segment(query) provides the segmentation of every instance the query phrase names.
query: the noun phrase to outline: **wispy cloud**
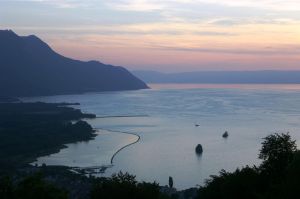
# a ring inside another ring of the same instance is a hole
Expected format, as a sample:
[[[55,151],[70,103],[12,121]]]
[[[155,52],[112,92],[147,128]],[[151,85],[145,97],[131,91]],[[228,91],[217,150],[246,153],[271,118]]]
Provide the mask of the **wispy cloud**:
[[[4,1],[27,2],[42,2],[51,4],[56,5],[67,8],[72,7],[77,7],[91,5],[95,6],[100,3],[106,3],[116,9],[127,10],[142,11],[146,11],[159,10],[172,7],[177,4],[189,4],[194,5],[199,3],[221,5],[235,7],[249,7],[269,10],[286,11],[286,10],[291,11],[300,11],[300,1],[296,0],[113,0],[115,1],[107,0],[2,0]]]
[[[160,21],[179,22],[185,23],[188,22],[210,21],[215,20],[214,24],[217,25],[234,25],[244,23],[254,24],[255,23],[267,23],[271,24],[276,23],[287,23],[299,20],[300,16],[297,12],[300,11],[300,0],[242,0],[165,0],[164,1],[158,0],[117,0],[115,1],[106,1],[105,4],[112,10],[132,12],[153,12],[160,16]],[[218,20],[214,19],[218,16]]]
[[[27,2],[44,3],[49,5],[53,5],[56,6],[60,8],[87,8],[92,6],[96,4],[98,2],[95,0],[83,0],[85,1],[79,0],[12,0],[10,1],[23,2]]]
[[[262,18],[258,17],[246,18],[240,18],[220,17],[222,18],[218,18],[207,20],[207,22],[208,24],[225,26],[242,25],[248,24],[246,25],[253,24],[270,24],[276,25],[295,24],[299,24],[300,22],[299,20],[292,19],[288,18],[280,18],[282,17],[276,18],[278,17],[270,18]]]
[[[29,32],[33,30],[40,33],[55,34],[66,34],[89,35],[130,35],[153,35],[160,36],[158,35],[177,36],[185,36],[187,35],[192,36],[215,37],[225,37],[236,36],[239,34],[235,32],[220,30],[208,28],[203,27],[201,31],[199,26],[189,27],[192,25],[185,25],[185,27],[180,24],[173,24],[157,23],[152,24],[145,24],[123,25],[95,26],[73,26],[61,27],[47,26],[43,27],[39,26],[11,26],[10,28],[20,31],[27,31]],[[0,30],[1,28],[5,29],[7,27],[2,27],[0,24]]]
[[[199,2],[215,4],[230,6],[237,7],[249,7],[262,9],[267,10],[286,11],[299,11],[300,9],[300,1],[296,0],[195,0],[194,2]],[[186,2],[192,2],[191,0],[186,0]],[[180,0],[174,0],[177,1],[182,1]]]
[[[256,8],[265,10],[288,11],[300,11],[300,1],[296,0],[165,0],[161,1],[157,0],[118,0],[111,3],[110,1],[109,3],[113,8],[118,9],[126,10],[143,11],[150,11],[171,8],[177,5],[188,4],[192,5],[201,4],[211,4],[227,6],[232,7],[245,7]]]
[[[116,56],[120,64],[126,60],[130,63],[140,65],[149,65],[155,61],[174,64],[189,61],[191,65],[196,65],[203,60],[210,61],[217,59],[225,65],[229,58],[242,60],[247,58],[249,62],[265,63],[261,56],[269,60],[272,64],[286,63],[290,60],[299,61],[300,31],[300,0],[0,0],[0,28],[12,29],[22,34],[37,34],[51,44],[58,47],[67,54],[78,49],[73,57],[92,58],[91,55],[102,57],[114,63]],[[163,58],[166,54],[168,59]],[[162,58],[157,60],[156,56]]]
[[[232,54],[239,55],[237,54],[252,55],[262,55],[266,56],[283,55],[299,55],[300,53],[300,46],[295,45],[297,46],[290,45],[290,46],[269,47],[265,47],[260,49],[254,48],[256,49],[238,48],[212,48],[206,47],[208,48],[202,47],[192,47],[194,48],[186,47],[165,46],[160,46],[154,47],[161,50],[173,51],[192,52],[206,53],[223,54]]]
[[[137,11],[142,12],[162,10],[166,8],[167,4],[164,3],[164,1],[160,1],[152,0],[153,1],[145,0],[115,0],[117,1],[113,1],[107,2],[107,4],[110,8],[118,10],[127,11]]]

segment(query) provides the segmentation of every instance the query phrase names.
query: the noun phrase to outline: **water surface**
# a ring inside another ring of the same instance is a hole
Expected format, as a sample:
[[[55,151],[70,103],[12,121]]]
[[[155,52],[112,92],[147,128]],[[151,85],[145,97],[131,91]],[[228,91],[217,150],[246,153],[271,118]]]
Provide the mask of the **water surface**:
[[[134,91],[94,93],[79,95],[66,95],[45,97],[27,98],[23,100],[30,101],[63,102],[81,102],[80,108],[85,112],[97,114],[99,118],[88,121],[93,127],[109,130],[105,131],[94,140],[87,143],[70,144],[67,149],[63,149],[59,153],[38,159],[40,163],[65,165],[70,166],[96,166],[109,164],[110,156],[120,147],[133,141],[133,136],[110,131],[122,131],[136,133],[142,137],[139,142],[124,149],[115,157],[114,166],[105,172],[104,177],[120,170],[129,172],[136,175],[139,180],[156,181],[163,185],[167,184],[169,175],[173,177],[175,187],[182,189],[201,184],[212,174],[216,174],[222,169],[232,171],[241,166],[259,164],[257,157],[263,137],[275,132],[289,132],[295,139],[300,140],[300,85],[220,85],[187,84],[183,85],[149,85],[154,89]],[[195,151],[195,146],[200,143],[203,147],[204,151],[202,156],[196,156]],[[223,139],[222,134],[226,131],[230,132],[228,139]],[[199,123],[199,127],[194,126]]]

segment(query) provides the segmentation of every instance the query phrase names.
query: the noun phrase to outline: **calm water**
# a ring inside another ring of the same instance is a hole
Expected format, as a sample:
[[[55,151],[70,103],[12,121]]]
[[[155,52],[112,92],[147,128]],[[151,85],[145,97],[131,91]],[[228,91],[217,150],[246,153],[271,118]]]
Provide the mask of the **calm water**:
[[[219,170],[224,169],[231,171],[244,165],[251,165],[259,163],[257,156],[262,138],[271,133],[278,132],[290,132],[293,137],[300,141],[300,85],[149,85],[154,89],[135,91],[98,93],[78,95],[69,95],[29,98],[23,100],[30,101],[63,102],[81,102],[80,108],[85,112],[94,113],[103,118],[99,118],[88,121],[95,128],[99,128],[99,134],[94,141],[72,144],[56,154],[40,158],[37,162],[52,165],[82,166],[92,166],[109,165],[111,156],[120,148],[135,140],[136,136],[119,133],[112,131],[123,131],[135,133],[141,136],[141,141],[122,150],[114,159],[114,166],[105,172],[104,177],[120,170],[129,172],[136,175],[139,180],[156,181],[163,185],[167,184],[169,175],[174,178],[174,185],[179,189],[188,188],[204,182],[211,174],[217,174]],[[204,152],[201,158],[195,154],[195,146],[199,143],[203,145]],[[228,139],[223,139],[222,134],[227,130],[230,134]],[[199,127],[194,126],[199,123]]]

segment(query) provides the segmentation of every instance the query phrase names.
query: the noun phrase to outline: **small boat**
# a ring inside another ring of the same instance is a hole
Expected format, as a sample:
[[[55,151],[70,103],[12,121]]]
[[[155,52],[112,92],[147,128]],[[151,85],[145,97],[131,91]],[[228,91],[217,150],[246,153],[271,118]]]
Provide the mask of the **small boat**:
[[[199,124],[195,124],[195,127],[199,127],[200,125]]]
[[[222,136],[223,138],[227,138],[229,135],[227,131],[225,131],[225,132]]]
[[[195,152],[198,154],[202,154],[203,152],[203,148],[201,144],[198,144],[195,149]]]

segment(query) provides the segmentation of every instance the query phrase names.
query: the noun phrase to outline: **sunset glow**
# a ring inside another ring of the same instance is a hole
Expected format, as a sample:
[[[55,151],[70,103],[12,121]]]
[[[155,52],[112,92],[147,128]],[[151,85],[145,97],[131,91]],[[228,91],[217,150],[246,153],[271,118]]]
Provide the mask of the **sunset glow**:
[[[154,70],[171,72],[177,71],[212,70],[300,70],[300,1],[292,0],[242,0],[238,1],[230,0],[168,0],[164,1],[154,0],[118,0],[114,1],[86,0],[3,0],[0,7],[0,29],[11,29],[21,35],[35,34],[50,44],[52,48],[64,55],[83,60],[98,60],[105,63],[124,66],[132,70]]]

